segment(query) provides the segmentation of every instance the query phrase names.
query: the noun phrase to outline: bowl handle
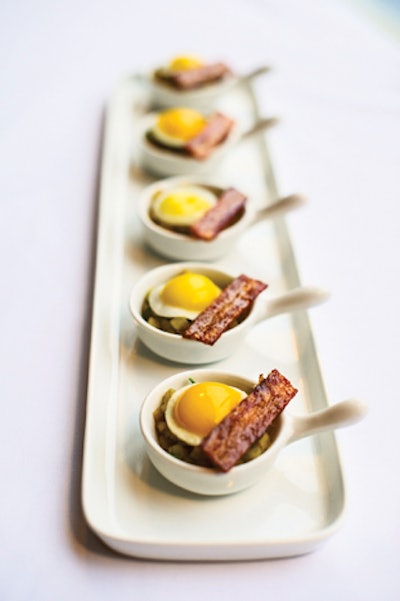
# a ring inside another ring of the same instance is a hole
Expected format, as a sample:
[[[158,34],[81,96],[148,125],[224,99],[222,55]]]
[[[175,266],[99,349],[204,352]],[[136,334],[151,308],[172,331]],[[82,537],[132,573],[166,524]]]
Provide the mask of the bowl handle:
[[[329,407],[306,416],[301,416],[291,415],[290,419],[292,423],[292,430],[288,443],[316,433],[328,430],[346,426],[356,423],[365,417],[367,410],[366,404],[362,401],[355,399],[349,399],[336,404]]]
[[[304,310],[322,303],[326,301],[330,297],[330,293],[324,289],[312,286],[300,286],[293,289],[263,303],[260,298],[259,308],[255,317],[256,323],[277,315],[299,310]]]

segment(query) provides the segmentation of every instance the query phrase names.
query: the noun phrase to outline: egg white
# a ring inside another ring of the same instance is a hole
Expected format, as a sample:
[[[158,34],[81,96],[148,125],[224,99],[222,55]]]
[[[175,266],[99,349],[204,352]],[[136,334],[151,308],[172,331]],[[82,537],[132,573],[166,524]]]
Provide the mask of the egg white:
[[[162,283],[151,290],[148,295],[148,302],[153,312],[157,315],[161,317],[173,318],[174,317],[184,317],[193,321],[200,313],[200,311],[191,310],[180,307],[165,304],[160,296],[166,283]]]
[[[170,136],[164,132],[158,127],[156,123],[155,123],[151,131],[154,138],[163,145],[175,148],[183,148],[187,142],[184,140]]]
[[[216,194],[205,188],[198,186],[183,186],[175,189],[171,189],[161,192],[152,200],[151,211],[155,219],[167,225],[178,226],[188,226],[196,222],[203,216],[205,212],[216,204],[218,199]],[[194,207],[188,214],[172,214],[165,211],[162,205],[164,201],[167,197],[174,197],[174,192],[177,198],[183,195],[187,197],[191,197],[201,200],[207,204],[207,208],[198,208]]]
[[[192,446],[197,446],[201,444],[203,437],[195,433],[191,432],[177,423],[174,414],[175,405],[188,388],[194,385],[190,384],[173,393],[168,402],[165,412],[165,420],[170,431],[180,440]],[[241,399],[244,399],[248,394],[242,390],[232,386],[229,387],[237,391],[241,394]]]

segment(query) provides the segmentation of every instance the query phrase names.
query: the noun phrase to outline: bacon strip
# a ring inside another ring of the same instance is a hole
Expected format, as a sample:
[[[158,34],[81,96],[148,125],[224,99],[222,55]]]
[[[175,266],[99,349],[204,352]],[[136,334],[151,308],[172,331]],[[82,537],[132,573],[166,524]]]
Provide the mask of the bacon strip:
[[[218,112],[212,115],[204,129],[196,136],[187,142],[184,148],[191,156],[197,159],[202,160],[206,159],[217,144],[221,143],[226,138],[234,124],[234,121],[222,113]]]
[[[229,73],[230,73],[230,69],[223,63],[219,62],[219,63],[210,64],[182,71],[176,72],[171,74],[171,79],[178,88],[186,90],[193,89],[205,84],[213,82],[218,80]]]
[[[164,80],[180,90],[192,90],[206,84],[215,82],[221,79],[225,76],[231,73],[231,71],[227,65],[221,62],[204,65],[194,68],[185,70],[169,71],[159,70],[155,72],[156,77]]]
[[[244,399],[220,422],[202,442],[201,448],[214,464],[225,472],[229,471],[254,442],[262,435],[273,421],[283,410],[297,392],[288,380],[275,369],[255,387],[253,391]]]
[[[254,300],[268,285],[243,274],[236,278],[226,287],[222,291],[216,299],[202,312],[198,316],[183,333],[183,338],[193,339],[212,346],[219,338],[251,305]]]
[[[209,241],[215,239],[218,233],[222,230],[235,221],[239,216],[243,210],[247,199],[243,194],[233,188],[229,188],[223,192],[217,203],[203,215],[204,216],[191,226],[190,233],[197,238]]]

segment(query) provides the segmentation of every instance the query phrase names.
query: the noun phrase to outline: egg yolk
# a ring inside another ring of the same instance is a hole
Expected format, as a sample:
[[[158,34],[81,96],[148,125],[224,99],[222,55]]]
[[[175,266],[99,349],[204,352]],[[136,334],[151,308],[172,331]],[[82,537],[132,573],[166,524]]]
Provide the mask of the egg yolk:
[[[202,312],[220,293],[221,289],[206,276],[189,272],[186,272],[173,278],[166,283],[160,295],[161,299],[165,304],[186,309]]]
[[[170,216],[189,216],[193,214],[201,213],[207,211],[210,207],[210,203],[207,199],[200,196],[188,193],[184,191],[176,191],[164,197],[159,205],[159,209],[162,214]]]
[[[169,69],[177,71],[187,70],[199,67],[203,64],[201,60],[195,56],[189,55],[181,55],[183,56],[178,56],[173,59],[169,64]]]
[[[193,109],[187,108],[173,108],[164,111],[159,114],[157,118],[157,129],[167,136],[186,142],[193,138],[203,130],[206,124],[206,119],[201,113]]]
[[[225,384],[214,382],[196,383],[185,391],[177,402],[174,409],[174,415],[175,419],[180,426],[200,436],[204,437],[240,402],[243,397],[240,391],[236,390]]]

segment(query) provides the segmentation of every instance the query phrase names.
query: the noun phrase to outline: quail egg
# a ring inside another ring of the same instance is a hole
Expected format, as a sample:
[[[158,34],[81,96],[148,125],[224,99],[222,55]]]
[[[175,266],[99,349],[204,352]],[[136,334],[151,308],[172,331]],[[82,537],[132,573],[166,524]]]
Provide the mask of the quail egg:
[[[148,295],[148,302],[152,311],[158,316],[171,318],[176,317],[184,317],[191,320],[195,319],[205,308],[213,302],[222,291],[211,279],[204,275],[191,272],[183,272],[164,283],[153,288]]]
[[[248,395],[243,390],[220,382],[209,381],[190,384],[174,392],[168,402],[165,412],[165,419],[169,429],[180,440],[192,446],[197,446],[226,415]]]
[[[151,217],[158,223],[167,226],[189,226],[197,221],[211,208],[217,203],[218,199],[217,195],[207,188],[193,185],[191,186],[182,186],[166,190],[159,192],[153,197],[150,210]]]

